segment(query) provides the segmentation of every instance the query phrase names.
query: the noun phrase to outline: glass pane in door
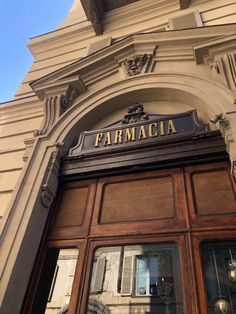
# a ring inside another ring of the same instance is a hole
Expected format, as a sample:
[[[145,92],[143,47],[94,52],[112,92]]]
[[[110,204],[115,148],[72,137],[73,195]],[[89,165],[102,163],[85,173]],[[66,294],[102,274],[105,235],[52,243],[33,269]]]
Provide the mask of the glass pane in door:
[[[66,314],[68,310],[72,290],[72,286],[77,262],[79,253],[79,248],[62,248],[64,249],[52,248],[47,253],[46,258],[42,272],[40,277],[39,284],[35,300],[33,307],[32,313],[37,314]]]
[[[236,314],[236,241],[221,241],[219,242],[207,242],[202,245],[202,254],[204,269],[205,283],[208,301],[208,313],[213,314],[213,313]]]
[[[178,248],[176,244],[169,243],[167,244],[118,246],[116,247],[104,247],[100,248],[95,252],[88,304],[87,314],[101,313],[118,314],[149,314],[153,313],[174,314],[184,314],[180,265]]]

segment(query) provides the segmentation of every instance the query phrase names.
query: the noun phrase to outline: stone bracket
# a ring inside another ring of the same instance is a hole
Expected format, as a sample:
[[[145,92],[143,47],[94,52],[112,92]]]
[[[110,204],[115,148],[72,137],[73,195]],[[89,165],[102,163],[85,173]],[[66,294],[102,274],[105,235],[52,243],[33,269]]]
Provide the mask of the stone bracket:
[[[40,201],[45,208],[50,208],[54,199],[56,195],[58,184],[58,179],[60,163],[61,155],[61,150],[65,144],[61,143],[56,143],[55,145],[56,149],[55,150],[51,155],[51,156],[48,167],[46,172],[45,179],[43,182],[41,189]]]
[[[53,96],[48,96],[48,97],[44,99],[43,105],[44,113],[44,118],[40,129],[35,131],[33,136],[38,136],[46,134],[57,121],[62,114],[70,107],[71,107],[75,99],[79,96],[80,92],[80,90],[76,84],[70,84],[65,90],[65,91]]]

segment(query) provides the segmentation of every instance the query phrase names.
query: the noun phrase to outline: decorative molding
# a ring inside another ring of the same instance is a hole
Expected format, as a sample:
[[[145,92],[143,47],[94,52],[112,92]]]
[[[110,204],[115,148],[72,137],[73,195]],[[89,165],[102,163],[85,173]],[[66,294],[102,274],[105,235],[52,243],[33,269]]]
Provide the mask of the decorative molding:
[[[55,122],[60,117],[61,113],[61,97],[63,96],[52,96],[47,98],[46,98],[43,103],[44,114],[44,118],[40,129],[34,131],[34,137],[46,134],[47,132]]]
[[[229,119],[225,117],[227,116],[226,115],[222,113],[218,113],[220,114],[216,114],[210,121],[214,124],[220,123],[219,124],[219,129],[225,140],[226,145],[226,149],[228,153],[230,152],[231,148],[231,143],[234,142],[233,136],[231,128]]]
[[[83,7],[85,14],[87,18],[91,23],[96,34],[97,35],[101,35],[103,32],[102,22],[104,14],[107,10],[111,10],[137,1],[138,0],[132,0],[114,1],[114,5],[110,0],[109,1],[103,0],[104,1],[98,0],[81,0],[81,3]],[[188,8],[190,6],[191,0],[179,0],[179,6],[181,10],[184,9]]]
[[[216,56],[222,55],[226,53],[230,53],[234,51],[236,51],[236,35],[234,34],[235,35],[224,36],[224,38],[220,37],[214,38],[205,42],[198,44],[197,44],[193,47],[195,55],[195,59],[197,64],[204,64],[204,63],[209,65],[213,63],[215,55]]]
[[[30,139],[26,139],[24,140],[25,146],[25,152],[23,157],[23,161],[26,162],[28,159],[31,153],[33,145],[35,142],[35,138],[28,138]]]
[[[65,94],[47,97],[44,101],[43,104],[44,114],[44,118],[40,129],[34,132],[34,136],[38,136],[46,134],[48,131],[63,113],[72,105],[74,101],[79,95],[80,94],[78,89],[77,89],[75,85],[69,85],[65,93]]]
[[[213,76],[224,84],[229,89],[234,92],[236,91],[236,35],[231,35],[224,38],[218,38],[196,46],[194,48],[196,63],[199,64],[206,64],[211,68]]]
[[[47,185],[43,185],[42,188],[41,199],[41,203],[42,203],[44,207],[49,208],[51,205],[53,201],[55,196],[53,192],[49,189]]]
[[[211,66],[213,72],[214,70],[216,74],[219,74],[221,80],[230,90],[235,91],[236,91],[236,49],[235,52],[227,53],[224,54],[219,56],[215,56],[212,64]]]
[[[220,114],[216,114],[210,121],[214,124],[216,124],[218,122],[222,125],[226,127],[227,126],[229,126],[229,121],[228,121],[223,113],[218,113]]]
[[[128,76],[133,76],[137,75],[141,73],[144,66],[147,62],[148,61],[148,57],[146,53],[142,55],[135,55],[131,58],[127,59],[123,62],[127,75]]]
[[[219,121],[220,126],[225,130],[229,128],[230,128],[230,123],[228,119],[227,120],[225,116],[222,116],[222,117]]]
[[[144,120],[148,120],[149,118],[144,111],[144,105],[139,103],[135,103],[135,104],[129,107],[128,108],[128,114],[124,116],[124,119],[122,120],[122,124],[126,124],[139,122]]]
[[[128,60],[136,56],[142,56],[146,54],[148,59],[142,69],[140,73],[146,73],[154,70],[156,61],[168,61],[191,60],[195,57],[192,51],[192,40],[195,39],[200,44],[196,44],[194,48],[196,60],[198,64],[202,63],[203,57],[207,52],[206,43],[221,45],[222,37],[234,30],[232,25],[213,26],[207,31],[200,28],[196,29],[176,31],[174,33],[170,31],[168,32],[136,34],[127,37],[89,55],[51,73],[29,84],[41,101],[51,96],[64,94],[69,85],[74,84],[81,94],[85,92],[87,87],[101,81],[109,76],[120,72],[122,79],[126,76],[128,77],[124,64],[124,60]],[[235,36],[227,39],[235,44]],[[217,32],[219,34],[216,39]]]
[[[48,167],[46,173],[44,183],[42,184],[41,191],[40,199],[43,206],[47,208],[51,206],[54,199],[55,198],[58,185],[58,179],[60,163],[61,155],[61,151],[64,145],[63,143],[56,143],[55,145],[56,149],[52,152]]]
[[[65,94],[60,97],[60,107],[66,109],[67,109],[72,105],[74,101],[79,95],[80,94],[77,88],[73,85],[69,85],[69,86]]]

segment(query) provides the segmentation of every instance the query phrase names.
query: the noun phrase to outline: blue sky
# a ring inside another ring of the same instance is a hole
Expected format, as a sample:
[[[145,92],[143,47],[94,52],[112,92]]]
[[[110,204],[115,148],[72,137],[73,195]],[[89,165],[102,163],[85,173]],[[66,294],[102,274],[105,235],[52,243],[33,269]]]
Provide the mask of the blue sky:
[[[1,14],[0,23],[0,77],[0,103],[11,100],[33,61],[32,55],[27,47],[27,43],[30,38],[51,31],[64,20],[70,9],[74,1],[75,0],[0,0],[0,10]]]

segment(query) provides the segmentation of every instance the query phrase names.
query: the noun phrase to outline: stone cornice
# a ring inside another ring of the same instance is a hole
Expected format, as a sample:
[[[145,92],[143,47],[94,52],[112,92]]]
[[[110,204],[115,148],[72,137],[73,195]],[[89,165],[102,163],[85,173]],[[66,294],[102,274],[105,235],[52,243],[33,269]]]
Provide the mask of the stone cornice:
[[[225,53],[231,51],[236,50],[236,32],[235,34],[218,38],[214,38],[208,41],[195,45],[194,48],[195,56],[197,65],[198,64],[203,64],[201,63],[211,62],[214,58],[214,56]]]
[[[106,68],[109,63],[110,70],[117,68],[117,62],[120,63],[129,58],[131,58],[135,55],[141,55],[145,54],[150,55],[154,55],[156,47],[164,47],[167,42],[169,47],[172,42],[174,48],[183,45],[189,46],[191,49],[194,44],[195,50],[195,54],[202,49],[204,52],[206,48],[202,42],[213,40],[214,41],[221,41],[221,37],[225,34],[233,33],[235,29],[235,25],[223,25],[211,27],[186,30],[138,34],[130,36],[92,54],[88,56],[49,74],[31,83],[31,86],[38,96],[41,99],[50,94],[55,94],[55,90],[66,89],[70,83],[76,83],[81,93],[86,90],[86,76],[90,76],[90,81],[93,74],[98,77],[99,71]]]
[[[100,35],[103,33],[103,29],[102,22],[104,13],[106,10],[106,1],[94,0],[81,0],[81,2],[87,18],[91,23],[92,25],[96,35]],[[179,0],[179,5],[180,9],[185,9],[189,7],[191,0]],[[128,1],[123,1],[122,5],[119,6],[122,6],[129,4],[131,3],[131,1],[126,0]],[[136,2],[135,0],[132,2]]]

